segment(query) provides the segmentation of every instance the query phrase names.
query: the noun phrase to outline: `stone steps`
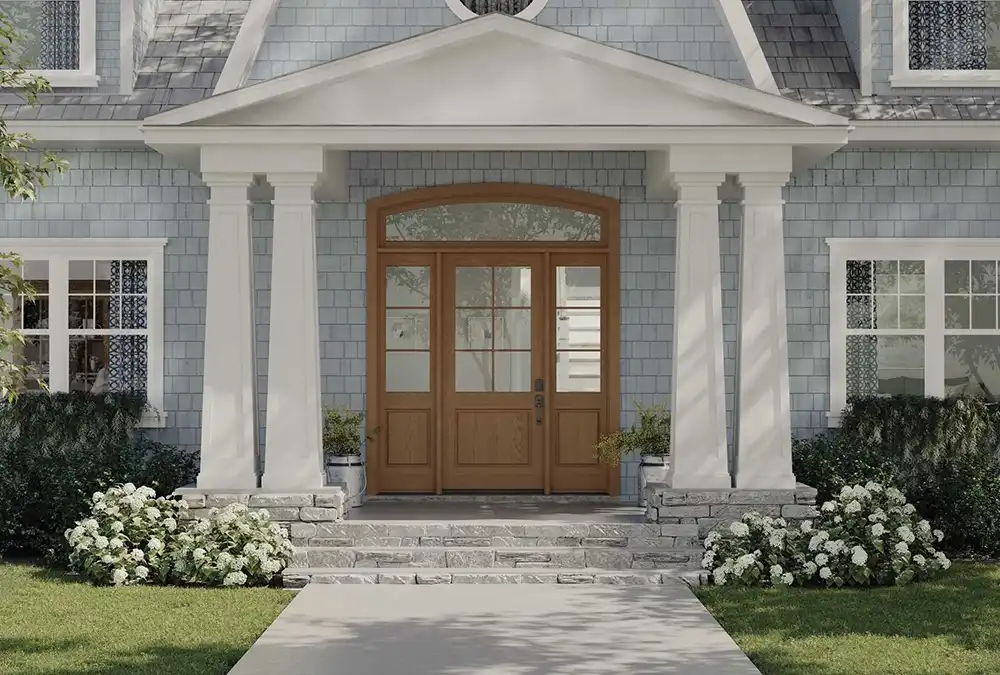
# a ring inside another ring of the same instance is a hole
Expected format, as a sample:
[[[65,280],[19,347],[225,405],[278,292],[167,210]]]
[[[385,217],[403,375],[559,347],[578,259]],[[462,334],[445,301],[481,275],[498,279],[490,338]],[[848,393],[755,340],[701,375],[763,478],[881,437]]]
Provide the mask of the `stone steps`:
[[[297,546],[344,547],[490,547],[501,548],[550,547],[606,547],[681,548],[696,547],[699,533],[697,524],[616,523],[588,522],[479,520],[444,522],[384,521],[345,521],[340,522],[292,523],[290,530],[291,542]]]
[[[594,568],[606,570],[658,569],[673,567],[689,567],[700,562],[701,550],[694,548],[661,547],[643,548],[600,546],[536,547],[489,547],[455,546],[448,547],[412,546],[408,547],[308,547],[296,550],[292,563],[295,567],[348,569],[353,568],[473,568],[477,569],[518,568]]]
[[[685,578],[685,571],[672,569],[628,570],[613,571],[605,569],[583,568],[548,569],[540,568],[496,569],[462,568],[440,568],[408,569],[362,568],[347,569],[314,567],[310,568],[287,568],[282,576],[285,588],[301,588],[310,583],[347,584],[558,584],[652,585],[668,583]]]

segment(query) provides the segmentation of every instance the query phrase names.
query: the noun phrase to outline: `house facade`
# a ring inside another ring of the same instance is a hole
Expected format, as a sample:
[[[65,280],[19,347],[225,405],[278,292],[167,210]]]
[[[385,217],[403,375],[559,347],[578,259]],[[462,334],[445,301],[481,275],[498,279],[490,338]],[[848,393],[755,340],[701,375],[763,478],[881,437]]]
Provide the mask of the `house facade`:
[[[377,432],[366,448],[368,494],[480,491],[637,494],[637,463],[611,469],[595,462],[592,447],[601,434],[633,421],[635,405],[669,401],[673,422],[671,484],[678,488],[791,489],[790,437],[835,425],[849,395],[883,393],[998,395],[1000,382],[997,266],[1000,259],[1000,85],[992,0],[392,0],[0,0],[0,9],[21,29],[23,56],[54,85],[32,108],[14,92],[0,92],[1,118],[70,166],[32,202],[0,201],[0,250],[18,252],[40,297],[20,304],[16,319],[26,338],[25,357],[54,390],[145,390],[153,410],[144,422],[159,439],[201,452],[199,488],[309,490],[323,486],[320,426],[324,405],[364,411]]]

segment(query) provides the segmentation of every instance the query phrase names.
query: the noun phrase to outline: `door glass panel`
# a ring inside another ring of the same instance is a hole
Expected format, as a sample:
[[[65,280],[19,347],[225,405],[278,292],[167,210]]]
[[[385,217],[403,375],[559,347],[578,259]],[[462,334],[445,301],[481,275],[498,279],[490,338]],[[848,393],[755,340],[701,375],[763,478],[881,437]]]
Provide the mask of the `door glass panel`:
[[[501,392],[531,392],[531,351],[518,351],[503,352],[499,351],[494,353],[494,391]]]
[[[441,205],[386,216],[385,235],[388,241],[601,241],[601,223],[599,215],[553,206],[519,203],[469,203]]]
[[[386,309],[386,347],[390,350],[398,349],[407,350],[428,350],[430,342],[430,331],[429,310],[399,309]]]
[[[488,392],[493,391],[492,352],[488,351],[457,351],[455,354],[456,392]]]
[[[500,350],[522,349],[531,350],[531,322],[530,309],[519,309],[515,310],[505,309],[497,309],[495,315],[495,349]]]
[[[430,391],[430,319],[431,269],[426,266],[392,266],[386,268],[385,355],[385,391],[390,392],[426,393]]]
[[[495,283],[495,306],[500,307],[527,307],[531,305],[531,269],[527,267],[498,267],[494,269]]]
[[[491,267],[459,267],[456,271],[456,306],[463,307],[492,308],[493,304],[492,300],[493,292],[493,272]]]
[[[415,267],[394,266],[386,268],[386,307],[430,307],[430,291],[431,279],[429,267]]]
[[[430,354],[426,351],[421,352],[387,352],[385,363],[385,392],[430,392]]]
[[[456,349],[463,350],[469,349],[474,350],[488,350],[493,348],[493,339],[492,312],[488,309],[455,309],[456,330],[455,341]]]
[[[601,337],[601,268],[596,266],[556,267],[556,392],[600,392],[602,372]]]

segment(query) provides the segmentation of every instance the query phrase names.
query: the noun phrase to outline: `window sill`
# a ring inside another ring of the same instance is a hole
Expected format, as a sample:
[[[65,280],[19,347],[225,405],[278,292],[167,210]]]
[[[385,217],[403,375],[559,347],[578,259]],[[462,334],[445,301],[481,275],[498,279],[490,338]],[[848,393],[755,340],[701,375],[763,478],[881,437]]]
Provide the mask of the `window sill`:
[[[53,89],[62,88],[95,88],[99,86],[100,78],[95,74],[78,71],[46,70],[34,70],[26,72],[29,75],[43,77],[50,85]]]
[[[137,426],[143,429],[160,429],[165,428],[168,416],[167,412],[159,411],[154,411],[148,410],[144,412]]]
[[[934,88],[957,87],[1000,87],[1000,70],[995,71],[908,71],[891,75],[889,81],[891,86],[902,88]]]

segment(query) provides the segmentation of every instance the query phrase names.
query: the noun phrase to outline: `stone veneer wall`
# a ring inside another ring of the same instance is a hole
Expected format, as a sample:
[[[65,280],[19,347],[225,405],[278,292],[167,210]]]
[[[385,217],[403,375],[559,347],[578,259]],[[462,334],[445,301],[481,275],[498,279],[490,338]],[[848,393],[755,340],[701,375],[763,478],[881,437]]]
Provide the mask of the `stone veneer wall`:
[[[708,490],[676,490],[660,483],[652,483],[646,486],[646,521],[661,524],[697,524],[699,544],[703,542],[709,532],[739,519],[746,513],[753,511],[765,516],[780,517],[790,520],[802,520],[818,516],[815,506],[817,491],[813,488],[799,483],[795,490],[750,490],[730,489]]]
[[[212,509],[236,503],[247,505],[251,510],[268,512],[270,522],[281,524],[293,537],[295,525],[302,523],[326,523],[341,521],[350,507],[346,503],[344,490],[339,487],[331,487],[311,493],[282,493],[259,490],[242,492],[200,491],[196,488],[184,488],[177,490],[174,494],[181,497],[189,507],[184,518],[193,519],[208,516]]]

